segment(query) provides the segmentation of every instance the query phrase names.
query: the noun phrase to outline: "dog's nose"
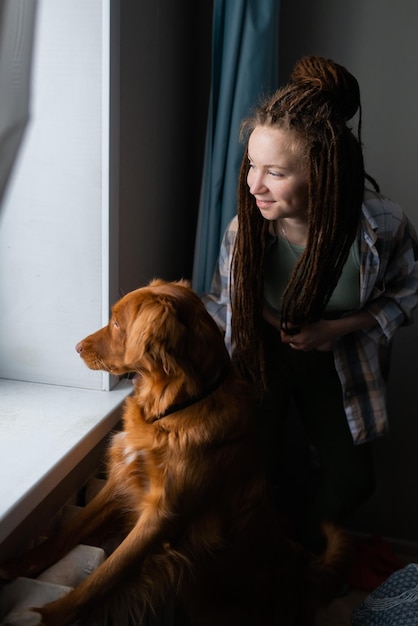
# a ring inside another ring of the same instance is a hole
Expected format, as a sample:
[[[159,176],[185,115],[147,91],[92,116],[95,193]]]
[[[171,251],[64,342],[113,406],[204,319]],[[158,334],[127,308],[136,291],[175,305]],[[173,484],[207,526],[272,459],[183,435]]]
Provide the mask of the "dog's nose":
[[[82,345],[82,341],[81,341],[76,344],[75,349],[77,352],[77,353],[81,354],[83,348]]]

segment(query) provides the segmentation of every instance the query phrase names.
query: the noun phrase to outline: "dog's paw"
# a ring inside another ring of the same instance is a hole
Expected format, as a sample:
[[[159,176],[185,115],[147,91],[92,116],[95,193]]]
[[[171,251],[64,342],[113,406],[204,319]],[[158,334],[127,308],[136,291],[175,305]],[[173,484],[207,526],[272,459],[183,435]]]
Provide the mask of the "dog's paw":
[[[1,626],[42,626],[43,622],[41,614],[37,612],[28,610],[13,612],[6,616],[1,623]]]

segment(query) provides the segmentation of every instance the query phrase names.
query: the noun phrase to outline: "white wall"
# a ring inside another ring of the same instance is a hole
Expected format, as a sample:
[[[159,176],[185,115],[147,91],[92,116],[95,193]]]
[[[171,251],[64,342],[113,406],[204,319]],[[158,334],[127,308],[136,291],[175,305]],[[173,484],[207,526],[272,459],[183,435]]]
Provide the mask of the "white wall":
[[[107,375],[88,370],[74,351],[76,342],[105,323],[108,318],[110,299],[117,274],[117,256],[109,257],[118,235],[115,227],[109,233],[109,224],[116,225],[112,217],[117,209],[110,201],[109,195],[117,183],[117,168],[113,167],[109,175],[110,91],[110,0],[39,0],[36,22],[30,121],[0,213],[0,289],[1,311],[0,338],[0,377],[28,381],[81,387],[108,388]]]
[[[363,107],[363,138],[367,170],[379,183],[384,194],[401,204],[415,226],[418,227],[418,178],[417,174],[418,100],[418,42],[416,31],[418,20],[418,3],[414,0],[339,0],[282,0],[280,43],[281,80],[286,80],[295,61],[304,54],[316,54],[331,58],[345,66],[356,76],[360,84]],[[354,523],[361,529],[418,541],[418,498],[416,494],[416,478],[418,474],[418,314],[414,326],[401,329],[395,339],[390,387],[391,435],[374,444],[378,475],[378,487],[376,495],[360,514]]]

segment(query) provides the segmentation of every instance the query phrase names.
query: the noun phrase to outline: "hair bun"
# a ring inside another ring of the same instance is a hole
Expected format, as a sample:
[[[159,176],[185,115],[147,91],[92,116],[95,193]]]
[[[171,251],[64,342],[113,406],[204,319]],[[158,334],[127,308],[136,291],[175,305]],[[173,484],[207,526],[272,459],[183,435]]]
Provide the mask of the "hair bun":
[[[358,83],[355,77],[342,66],[333,61],[320,57],[312,56],[308,56],[299,60],[295,65],[290,79],[295,83],[299,83],[303,85],[307,88],[317,92],[328,100],[334,110],[346,121],[352,118],[360,106],[360,91]]]

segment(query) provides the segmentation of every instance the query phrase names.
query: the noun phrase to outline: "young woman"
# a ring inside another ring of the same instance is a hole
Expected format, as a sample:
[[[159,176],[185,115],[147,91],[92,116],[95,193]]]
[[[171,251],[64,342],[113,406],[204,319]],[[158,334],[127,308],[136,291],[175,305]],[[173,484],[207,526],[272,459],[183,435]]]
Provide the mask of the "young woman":
[[[297,62],[289,83],[264,102],[242,125],[242,138],[247,143],[239,180],[237,214],[225,232],[210,292],[204,298],[207,308],[225,334],[225,340],[242,373],[252,381],[260,397],[259,431],[273,485],[283,484],[281,453],[283,446],[283,421],[292,403],[296,407],[320,468],[320,481],[314,504],[310,507],[306,541],[315,547],[319,523],[322,518],[342,523],[370,496],[374,488],[374,471],[369,441],[388,432],[385,390],[391,340],[398,327],[412,322],[412,313],[418,301],[418,244],[416,232],[399,206],[380,195],[376,183],[365,173],[361,143],[361,108],[358,82],[344,67],[319,57],[306,57]],[[358,112],[357,137],[347,123]],[[293,441],[284,443],[288,451]]]

